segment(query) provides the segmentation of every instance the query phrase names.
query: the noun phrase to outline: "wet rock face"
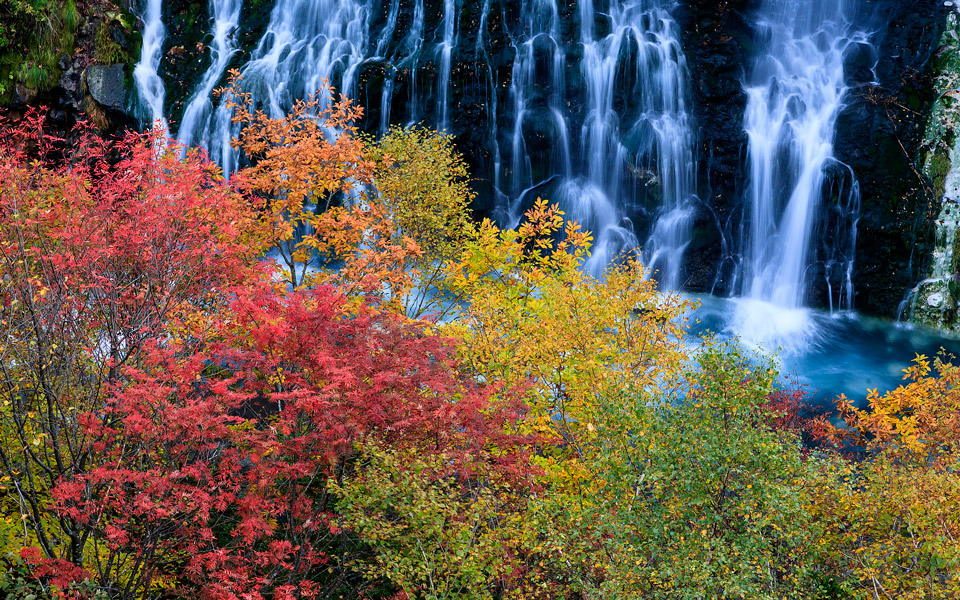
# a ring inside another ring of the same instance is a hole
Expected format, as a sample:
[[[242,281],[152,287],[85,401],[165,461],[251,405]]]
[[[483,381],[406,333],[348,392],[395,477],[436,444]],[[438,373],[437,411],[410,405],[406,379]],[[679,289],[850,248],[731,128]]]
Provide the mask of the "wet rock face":
[[[930,110],[936,95],[933,89],[937,53],[949,8],[940,0],[861,0],[859,20],[870,23],[875,32],[873,39],[877,60],[875,74],[866,66],[872,61],[866,49],[855,49],[847,55],[848,106],[839,118],[835,147],[835,155],[854,170],[861,190],[861,206],[856,253],[855,306],[860,311],[895,317],[905,291],[921,279],[932,248],[935,211],[929,178],[923,173],[921,149]]]
[[[210,54],[206,46],[209,36],[207,32],[210,26],[210,18],[207,2],[203,0],[173,0],[164,3],[162,17],[167,33],[159,68],[159,74],[163,78],[166,91],[164,112],[175,122],[179,120],[195,86],[210,63]]]
[[[721,0],[716,2],[687,2],[680,7],[677,17],[682,28],[684,47],[693,82],[695,119],[698,130],[698,194],[704,206],[695,225],[695,235],[687,254],[689,279],[686,284],[691,290],[728,293],[733,262],[724,253],[723,236],[733,237],[743,216],[741,208],[745,185],[744,177],[747,137],[743,129],[743,117],[747,99],[742,86],[743,77],[752,55],[753,31],[749,20],[759,0]]]
[[[933,233],[921,268],[922,278],[908,293],[902,307],[904,317],[921,324],[960,332],[960,317],[956,308],[960,302],[960,238],[957,234],[960,224],[960,148],[955,131],[960,124],[960,102],[958,88],[960,81],[960,13],[950,12],[945,20],[946,26],[932,62],[934,102],[927,114],[927,123],[917,161],[920,170],[925,179],[927,195],[931,199],[925,219]]]

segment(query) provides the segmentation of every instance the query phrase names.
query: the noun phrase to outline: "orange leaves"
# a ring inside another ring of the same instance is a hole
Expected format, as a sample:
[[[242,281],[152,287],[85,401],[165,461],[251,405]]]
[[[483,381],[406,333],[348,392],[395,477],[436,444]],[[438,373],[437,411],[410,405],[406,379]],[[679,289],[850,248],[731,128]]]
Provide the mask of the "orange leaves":
[[[866,595],[901,598],[954,598],[960,591],[960,580],[956,576],[960,563],[960,497],[956,492],[960,487],[956,469],[960,462],[960,368],[940,358],[932,361],[919,354],[904,372],[905,384],[885,394],[869,389],[866,408],[860,409],[842,395],[836,403],[844,426],[831,428],[831,437],[836,443],[857,445],[867,453],[863,461],[854,462],[839,461],[828,478],[814,487],[813,504],[829,527],[826,535],[831,553],[829,559],[854,589],[858,589]]]
[[[836,431],[837,440],[859,444],[872,451],[893,452],[904,458],[911,457],[919,461],[938,460],[960,449],[960,368],[938,358],[932,364],[926,356],[917,355],[911,365],[903,371],[907,383],[883,395],[875,389],[867,391],[868,409],[858,409],[843,396],[838,401],[838,410],[846,428]]]
[[[234,122],[243,125],[240,135],[233,143],[253,161],[253,165],[245,170],[244,177],[250,189],[272,196],[272,214],[275,218],[287,212],[294,218],[304,215],[304,202],[329,203],[330,194],[337,191],[350,192],[355,186],[369,182],[374,164],[364,159],[365,145],[357,137],[356,121],[362,114],[362,110],[347,99],[324,100],[331,91],[327,86],[305,100],[298,100],[284,117],[274,118],[253,106],[250,94],[242,90],[238,76],[233,72],[230,88],[219,92],[226,97],[225,103],[234,109]]]
[[[396,303],[406,293],[416,272],[409,267],[412,260],[422,255],[420,248],[408,237],[398,237],[384,208],[371,204],[351,208],[335,207],[318,215],[312,221],[315,233],[304,238],[303,247],[330,261],[341,260],[339,268],[328,271],[313,271],[301,280],[308,285],[328,284],[337,285],[351,297],[379,298],[383,303]]]
[[[350,295],[379,298],[398,307],[417,273],[409,267],[423,254],[418,245],[397,229],[392,212],[365,191],[373,179],[375,163],[370,150],[359,137],[355,123],[363,112],[347,99],[329,99],[333,92],[326,87],[310,98],[296,102],[288,114],[275,119],[253,105],[250,95],[241,89],[239,80],[234,73],[230,88],[220,91],[234,110],[234,122],[242,126],[240,136],[232,143],[244,152],[251,164],[235,176],[240,185],[252,195],[263,198],[261,220],[266,227],[269,244],[275,245],[286,271],[286,279],[293,288],[327,283],[341,285]],[[380,152],[377,165],[389,169],[392,158]]]

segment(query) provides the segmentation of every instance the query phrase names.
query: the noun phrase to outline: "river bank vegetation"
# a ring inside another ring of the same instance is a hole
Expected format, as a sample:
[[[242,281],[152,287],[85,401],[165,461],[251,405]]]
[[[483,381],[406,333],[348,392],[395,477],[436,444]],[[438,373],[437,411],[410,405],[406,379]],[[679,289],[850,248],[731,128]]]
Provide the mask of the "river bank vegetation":
[[[514,231],[471,219],[469,177],[448,136],[419,129],[393,129],[378,142],[362,137],[353,124],[363,115],[347,101],[299,103],[284,119],[269,118],[233,89],[223,99],[234,103],[246,166],[226,181],[200,151],[167,146],[153,133],[106,141],[80,126],[64,140],[48,134],[37,111],[0,130],[0,587],[8,597],[273,599],[314,598],[476,599],[485,598],[954,598],[960,595],[960,367],[918,356],[900,388],[885,395],[864,391],[867,403],[838,398],[836,420],[806,415],[802,390],[779,389],[774,362],[721,343],[684,344],[686,300],[659,293],[637,260],[625,256],[597,280],[583,271],[592,238],[547,200],[537,201]]]

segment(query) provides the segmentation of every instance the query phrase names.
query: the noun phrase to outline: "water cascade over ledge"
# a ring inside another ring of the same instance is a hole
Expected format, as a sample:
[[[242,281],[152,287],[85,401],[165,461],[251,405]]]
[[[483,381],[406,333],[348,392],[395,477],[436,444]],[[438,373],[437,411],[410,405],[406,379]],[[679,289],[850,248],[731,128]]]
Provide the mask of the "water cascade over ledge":
[[[353,78],[367,51],[369,38],[368,7],[363,3],[352,0],[278,0],[274,5],[266,31],[246,64],[240,69],[241,85],[251,96],[254,103],[274,117],[280,117],[290,108],[295,100],[305,98],[324,89],[325,82],[336,87],[339,92],[353,90]],[[238,153],[228,143],[239,134],[238,126],[231,122],[231,111],[222,103],[209,117],[214,122],[207,126],[211,132],[208,142],[211,154],[228,176],[238,167]]]
[[[165,133],[168,127],[167,116],[164,111],[165,88],[158,71],[166,35],[166,30],[162,21],[162,8],[163,0],[146,0],[146,5],[141,17],[143,22],[141,57],[134,69],[134,76],[141,120],[149,126],[159,126]]]
[[[236,52],[235,33],[239,23],[242,0],[209,0],[209,10],[213,19],[211,52],[212,60],[183,113],[178,135],[179,142],[184,146],[200,146],[210,151],[210,143],[215,142],[221,145],[216,151],[219,156],[229,151],[228,141],[221,136],[219,140],[213,136],[214,130],[227,131],[230,123],[214,122],[214,106],[212,100],[212,93],[222,78],[232,57]],[[216,117],[223,119],[229,116],[222,111]]]
[[[743,256],[739,274],[742,310],[735,318],[734,328],[747,340],[768,345],[803,340],[811,334],[812,324],[805,309],[811,272],[820,271],[826,277],[830,307],[852,309],[852,277],[859,199],[858,187],[850,169],[835,159],[833,148],[837,119],[848,91],[844,71],[844,53],[851,44],[866,43],[866,33],[856,30],[848,20],[853,0],[763,0],[757,24],[758,55],[747,78],[745,90],[748,97],[744,125],[749,140],[748,155],[749,181],[747,204],[748,224],[744,229]],[[824,211],[825,201],[836,205]]]
[[[392,124],[419,124],[447,131],[460,116],[462,101],[454,82],[468,54],[475,56],[476,85],[485,87],[483,144],[491,158],[478,175],[492,182],[498,205],[494,211],[502,225],[514,225],[537,195],[560,203],[567,214],[595,235],[595,246],[587,268],[599,275],[611,260],[642,247],[643,258],[665,289],[679,289],[683,283],[683,259],[696,209],[696,160],[688,73],[672,0],[613,0],[606,2],[561,3],[557,0],[521,0],[516,7],[489,0],[482,1],[478,20],[463,18],[463,0],[446,0],[429,16],[424,1],[320,0],[276,0],[263,35],[240,69],[242,86],[257,106],[278,117],[298,99],[320,90],[324,81],[348,96],[366,103],[367,113],[381,134]],[[238,132],[229,110],[212,97],[235,53],[241,0],[210,0],[212,63],[194,89],[176,134],[183,144],[205,147],[228,175],[238,168],[238,155],[229,142]],[[497,44],[509,43],[512,65],[507,73],[493,63]],[[159,1],[149,0],[154,7],[159,25]],[[371,76],[380,83],[371,95]],[[148,88],[140,95],[153,105]]]

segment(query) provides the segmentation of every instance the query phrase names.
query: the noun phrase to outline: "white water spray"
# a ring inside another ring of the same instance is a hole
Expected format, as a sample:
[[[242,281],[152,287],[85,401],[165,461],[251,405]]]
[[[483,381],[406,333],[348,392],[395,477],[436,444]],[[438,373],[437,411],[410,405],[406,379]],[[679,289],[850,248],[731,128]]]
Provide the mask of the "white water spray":
[[[837,120],[847,93],[844,74],[844,51],[853,43],[866,43],[866,34],[855,30],[847,19],[850,0],[764,0],[757,26],[757,37],[761,50],[748,77],[745,127],[749,140],[749,220],[743,268],[743,294],[748,300],[734,321],[736,330],[760,343],[778,343],[786,336],[808,337],[810,325],[803,307],[808,287],[807,272],[812,262],[810,246],[830,166],[836,163],[832,149]]]

